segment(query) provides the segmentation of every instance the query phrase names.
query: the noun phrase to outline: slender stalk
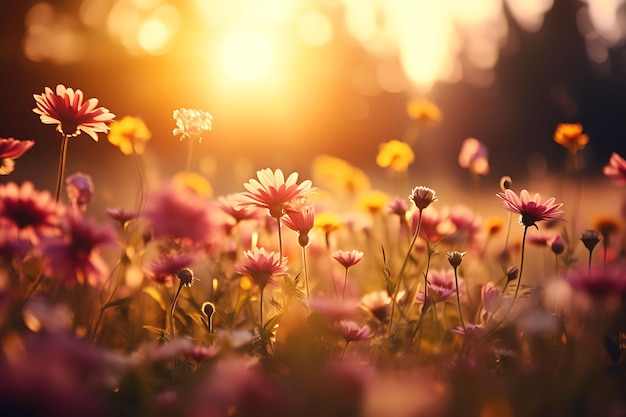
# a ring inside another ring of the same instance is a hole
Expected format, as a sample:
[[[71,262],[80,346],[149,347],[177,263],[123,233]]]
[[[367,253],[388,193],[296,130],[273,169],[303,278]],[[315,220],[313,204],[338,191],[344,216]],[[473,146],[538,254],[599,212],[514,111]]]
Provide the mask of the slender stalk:
[[[392,302],[392,308],[389,322],[388,335],[391,336],[393,319],[395,310],[395,306],[397,302],[397,297],[408,262],[410,258],[410,255],[420,232],[422,220],[422,209],[419,209],[418,214],[418,223],[415,234],[414,234],[409,246],[407,253],[403,261],[399,274],[398,281],[396,284],[391,302]]]
[[[341,297],[342,302],[343,302],[345,295],[346,288],[347,284],[348,268],[346,266],[345,270],[344,279],[344,284],[342,294],[342,299]]]
[[[278,227],[278,231],[279,251],[279,259],[282,263],[283,256],[283,252],[282,235],[282,225],[281,218],[277,216]]]
[[[263,331],[263,301],[264,287],[260,287],[260,299],[259,301],[260,305],[259,309],[260,333],[262,337]]]
[[[180,293],[184,285],[183,281],[181,280],[180,279],[180,283],[176,292],[170,308],[169,317],[169,338],[170,342],[173,339],[174,335],[174,315],[177,302]]]
[[[454,271],[456,288],[456,292],[457,300],[459,315],[463,329],[464,329],[464,335],[466,332],[466,328],[463,317],[460,298],[460,294],[458,282],[458,278],[457,267],[454,267]]]
[[[193,147],[194,140],[191,136],[188,139],[188,148],[186,166],[186,171],[190,171],[192,161]]]
[[[137,172],[138,180],[138,194],[136,206],[136,209],[139,213],[143,208],[144,203],[145,183],[145,176],[144,167],[141,160],[139,156],[135,151],[134,144],[133,145],[133,151],[132,156],[135,167]]]
[[[307,299],[310,300],[310,293],[308,279],[307,256],[306,258],[306,247],[302,245],[302,252],[303,266],[305,282],[306,293],[307,295]]]
[[[69,135],[62,135],[62,141],[59,159],[59,163],[57,177],[55,192],[55,201],[59,201],[62,184],[65,175],[65,171],[67,155],[67,151],[69,139]]]

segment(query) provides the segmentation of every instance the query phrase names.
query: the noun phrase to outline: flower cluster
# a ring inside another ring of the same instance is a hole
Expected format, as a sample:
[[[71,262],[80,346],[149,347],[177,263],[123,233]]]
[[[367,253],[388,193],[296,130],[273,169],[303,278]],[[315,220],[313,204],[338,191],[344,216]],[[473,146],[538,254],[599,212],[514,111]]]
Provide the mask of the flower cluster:
[[[118,120],[94,98],[83,102],[83,91],[59,85],[33,97],[42,123],[55,124],[64,138],[56,194],[35,187],[36,179],[18,184],[9,178],[0,188],[0,405],[8,413],[28,415],[292,416],[296,415],[355,416],[621,415],[626,408],[623,392],[626,358],[626,282],[624,224],[626,213],[607,203],[592,222],[587,199],[576,200],[555,186],[554,196],[515,190],[510,177],[491,182],[487,146],[474,137],[463,141],[454,166],[486,181],[463,201],[450,201],[448,190],[421,185],[406,187],[419,144],[395,140],[381,144],[376,161],[379,171],[369,173],[330,154],[314,157],[310,179],[300,180],[300,173],[264,167],[238,189],[217,196],[208,179],[191,170],[192,143],[211,130],[212,116],[207,112],[183,108],[174,111],[174,134],[189,139],[187,169],[157,183],[148,183],[143,159],[153,134],[141,118],[126,116]],[[104,189],[84,170],[64,176],[66,140],[83,132],[94,139],[108,131],[108,144],[133,157],[137,175],[135,208],[107,207],[105,216],[94,209],[96,190]],[[20,167],[13,163],[35,145],[34,140],[0,139],[0,173],[7,176]],[[417,127],[443,120],[437,107],[427,101],[412,101],[407,108],[409,139]],[[589,141],[579,124],[559,124],[553,138],[573,158]],[[607,200],[615,186],[626,184],[626,162],[614,152],[603,170],[603,195]],[[371,184],[403,190],[400,198]],[[369,179],[387,169],[398,175]],[[512,221],[512,214],[519,215],[519,226]]]

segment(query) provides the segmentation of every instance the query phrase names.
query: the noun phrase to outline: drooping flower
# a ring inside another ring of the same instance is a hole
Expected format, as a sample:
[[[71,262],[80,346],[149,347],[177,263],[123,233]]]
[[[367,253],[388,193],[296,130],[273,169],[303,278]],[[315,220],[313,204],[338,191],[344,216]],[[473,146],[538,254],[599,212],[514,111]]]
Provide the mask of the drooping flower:
[[[235,266],[235,271],[239,274],[248,276],[262,289],[269,283],[275,285],[279,285],[275,277],[283,275],[287,272],[287,258],[280,259],[279,253],[271,251],[267,251],[263,248],[256,247],[252,250],[244,251],[244,260]]]
[[[13,172],[15,164],[14,160],[20,157],[31,148],[34,146],[35,142],[31,140],[19,140],[12,138],[0,138],[0,175],[7,175]]]
[[[458,162],[461,168],[468,169],[471,174],[478,175],[487,175],[489,171],[488,151],[486,146],[480,141],[475,138],[468,138],[463,141],[458,158]]]
[[[143,213],[149,222],[149,226],[156,238],[165,237],[187,240],[194,244],[199,245],[205,244],[219,238],[217,234],[217,228],[212,220],[211,215],[213,208],[207,200],[185,187],[170,183],[148,196],[147,206]]]
[[[142,119],[137,117],[129,116],[125,116],[121,120],[115,121],[110,124],[110,130],[107,137],[109,142],[120,149],[123,154],[128,155],[134,154],[141,155],[145,152],[146,143],[151,139],[151,133]]]
[[[559,220],[564,212],[560,210],[563,205],[562,203],[555,203],[556,199],[552,197],[541,203],[541,196],[537,192],[532,198],[527,190],[522,190],[519,197],[514,191],[508,189],[503,192],[497,193],[497,196],[503,200],[504,208],[510,211],[521,215],[521,224],[527,227],[533,226],[537,227],[535,222],[542,221]]]
[[[247,191],[241,194],[243,199],[239,207],[258,207],[268,209],[270,216],[278,219],[283,216],[285,205],[292,200],[309,195],[315,190],[310,180],[305,180],[301,184],[297,184],[298,176],[297,172],[291,173],[285,181],[283,173],[280,169],[273,171],[268,168],[257,171],[257,176],[258,180],[252,179],[243,185]]]
[[[413,189],[409,198],[415,205],[420,211],[424,209],[437,200],[436,192],[432,189],[427,187],[422,186],[418,186]]]
[[[355,265],[362,261],[363,257],[363,252],[357,250],[345,251],[337,250],[332,253],[331,257],[346,268],[350,268],[350,267]]]
[[[84,211],[87,205],[91,200],[94,193],[94,185],[91,176],[78,172],[71,175],[66,178],[66,190],[68,195],[68,199],[72,205],[78,208],[82,211]]]
[[[48,191],[37,191],[31,182],[24,182],[20,187],[15,183],[11,182],[6,184],[0,185],[0,220],[6,221],[8,226],[17,229],[18,233],[34,241],[39,237],[44,234],[51,231],[58,221],[58,207]]]
[[[33,94],[37,107],[32,111],[40,115],[41,122],[45,124],[56,124],[58,132],[67,137],[75,137],[84,132],[97,141],[99,132],[105,133],[110,129],[106,124],[114,119],[115,115],[103,107],[97,107],[99,99],[93,98],[83,102],[83,92],[79,89],[66,88],[63,84],[58,84],[54,93],[49,87],[45,87],[45,92],[39,95]]]
[[[107,264],[100,254],[100,250],[102,246],[114,244],[117,236],[113,228],[108,225],[100,225],[91,219],[85,219],[68,211],[60,225],[61,235],[48,237],[41,241],[44,255],[44,267],[45,273],[63,280],[68,287],[72,287],[77,283],[87,283],[92,286],[96,286],[102,283],[110,271]]]
[[[208,112],[196,109],[181,108],[173,111],[173,117],[176,122],[176,127],[173,131],[173,135],[181,135],[180,140],[186,139],[193,140],[197,139],[200,143],[204,133],[212,130],[212,122],[213,116]]]
[[[393,139],[394,140],[380,144],[378,153],[376,158],[376,162],[379,167],[384,168],[390,167],[394,172],[406,172],[409,166],[414,160],[414,154],[412,148],[408,143]]]
[[[626,184],[626,160],[617,153],[613,152],[610,157],[609,162],[604,166],[603,170],[603,174],[610,178],[618,185],[622,185]]]
[[[558,125],[554,134],[554,141],[574,153],[580,150],[584,149],[585,145],[589,142],[589,137],[585,134],[583,134],[583,125],[578,123],[572,124],[568,123],[564,123]]]
[[[284,224],[292,230],[298,232],[299,238],[299,243],[301,247],[307,246],[309,241],[309,231],[314,227],[315,211],[313,202],[309,198],[303,197],[294,200],[286,205],[285,210],[287,215],[284,219]]]

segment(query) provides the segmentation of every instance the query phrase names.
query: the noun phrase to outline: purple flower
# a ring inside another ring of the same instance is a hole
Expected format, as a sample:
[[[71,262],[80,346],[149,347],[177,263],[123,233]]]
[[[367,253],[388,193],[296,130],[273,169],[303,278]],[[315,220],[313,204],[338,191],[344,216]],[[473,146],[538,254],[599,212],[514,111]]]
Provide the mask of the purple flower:
[[[66,178],[66,190],[68,195],[68,199],[73,207],[77,207],[82,211],[84,211],[87,205],[91,200],[94,193],[94,184],[90,176],[79,172],[71,175]]]

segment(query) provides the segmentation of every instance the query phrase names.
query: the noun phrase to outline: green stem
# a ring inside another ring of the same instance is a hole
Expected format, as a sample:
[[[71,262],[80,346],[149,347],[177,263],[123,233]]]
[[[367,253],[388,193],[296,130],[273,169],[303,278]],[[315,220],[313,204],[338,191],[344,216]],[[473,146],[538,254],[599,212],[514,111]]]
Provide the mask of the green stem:
[[[420,232],[422,220],[422,209],[419,209],[418,214],[418,223],[415,234],[414,234],[409,246],[407,253],[404,259],[400,270],[397,284],[396,284],[391,302],[392,304],[392,309],[389,322],[388,335],[391,336],[393,319],[395,311],[396,300],[407,265],[410,258],[411,253],[415,243]]]
[[[67,156],[67,151],[69,139],[69,136],[65,135],[62,135],[62,141],[60,153],[59,162],[55,192],[55,201],[58,202],[60,197],[60,194],[65,173],[66,162]]]

